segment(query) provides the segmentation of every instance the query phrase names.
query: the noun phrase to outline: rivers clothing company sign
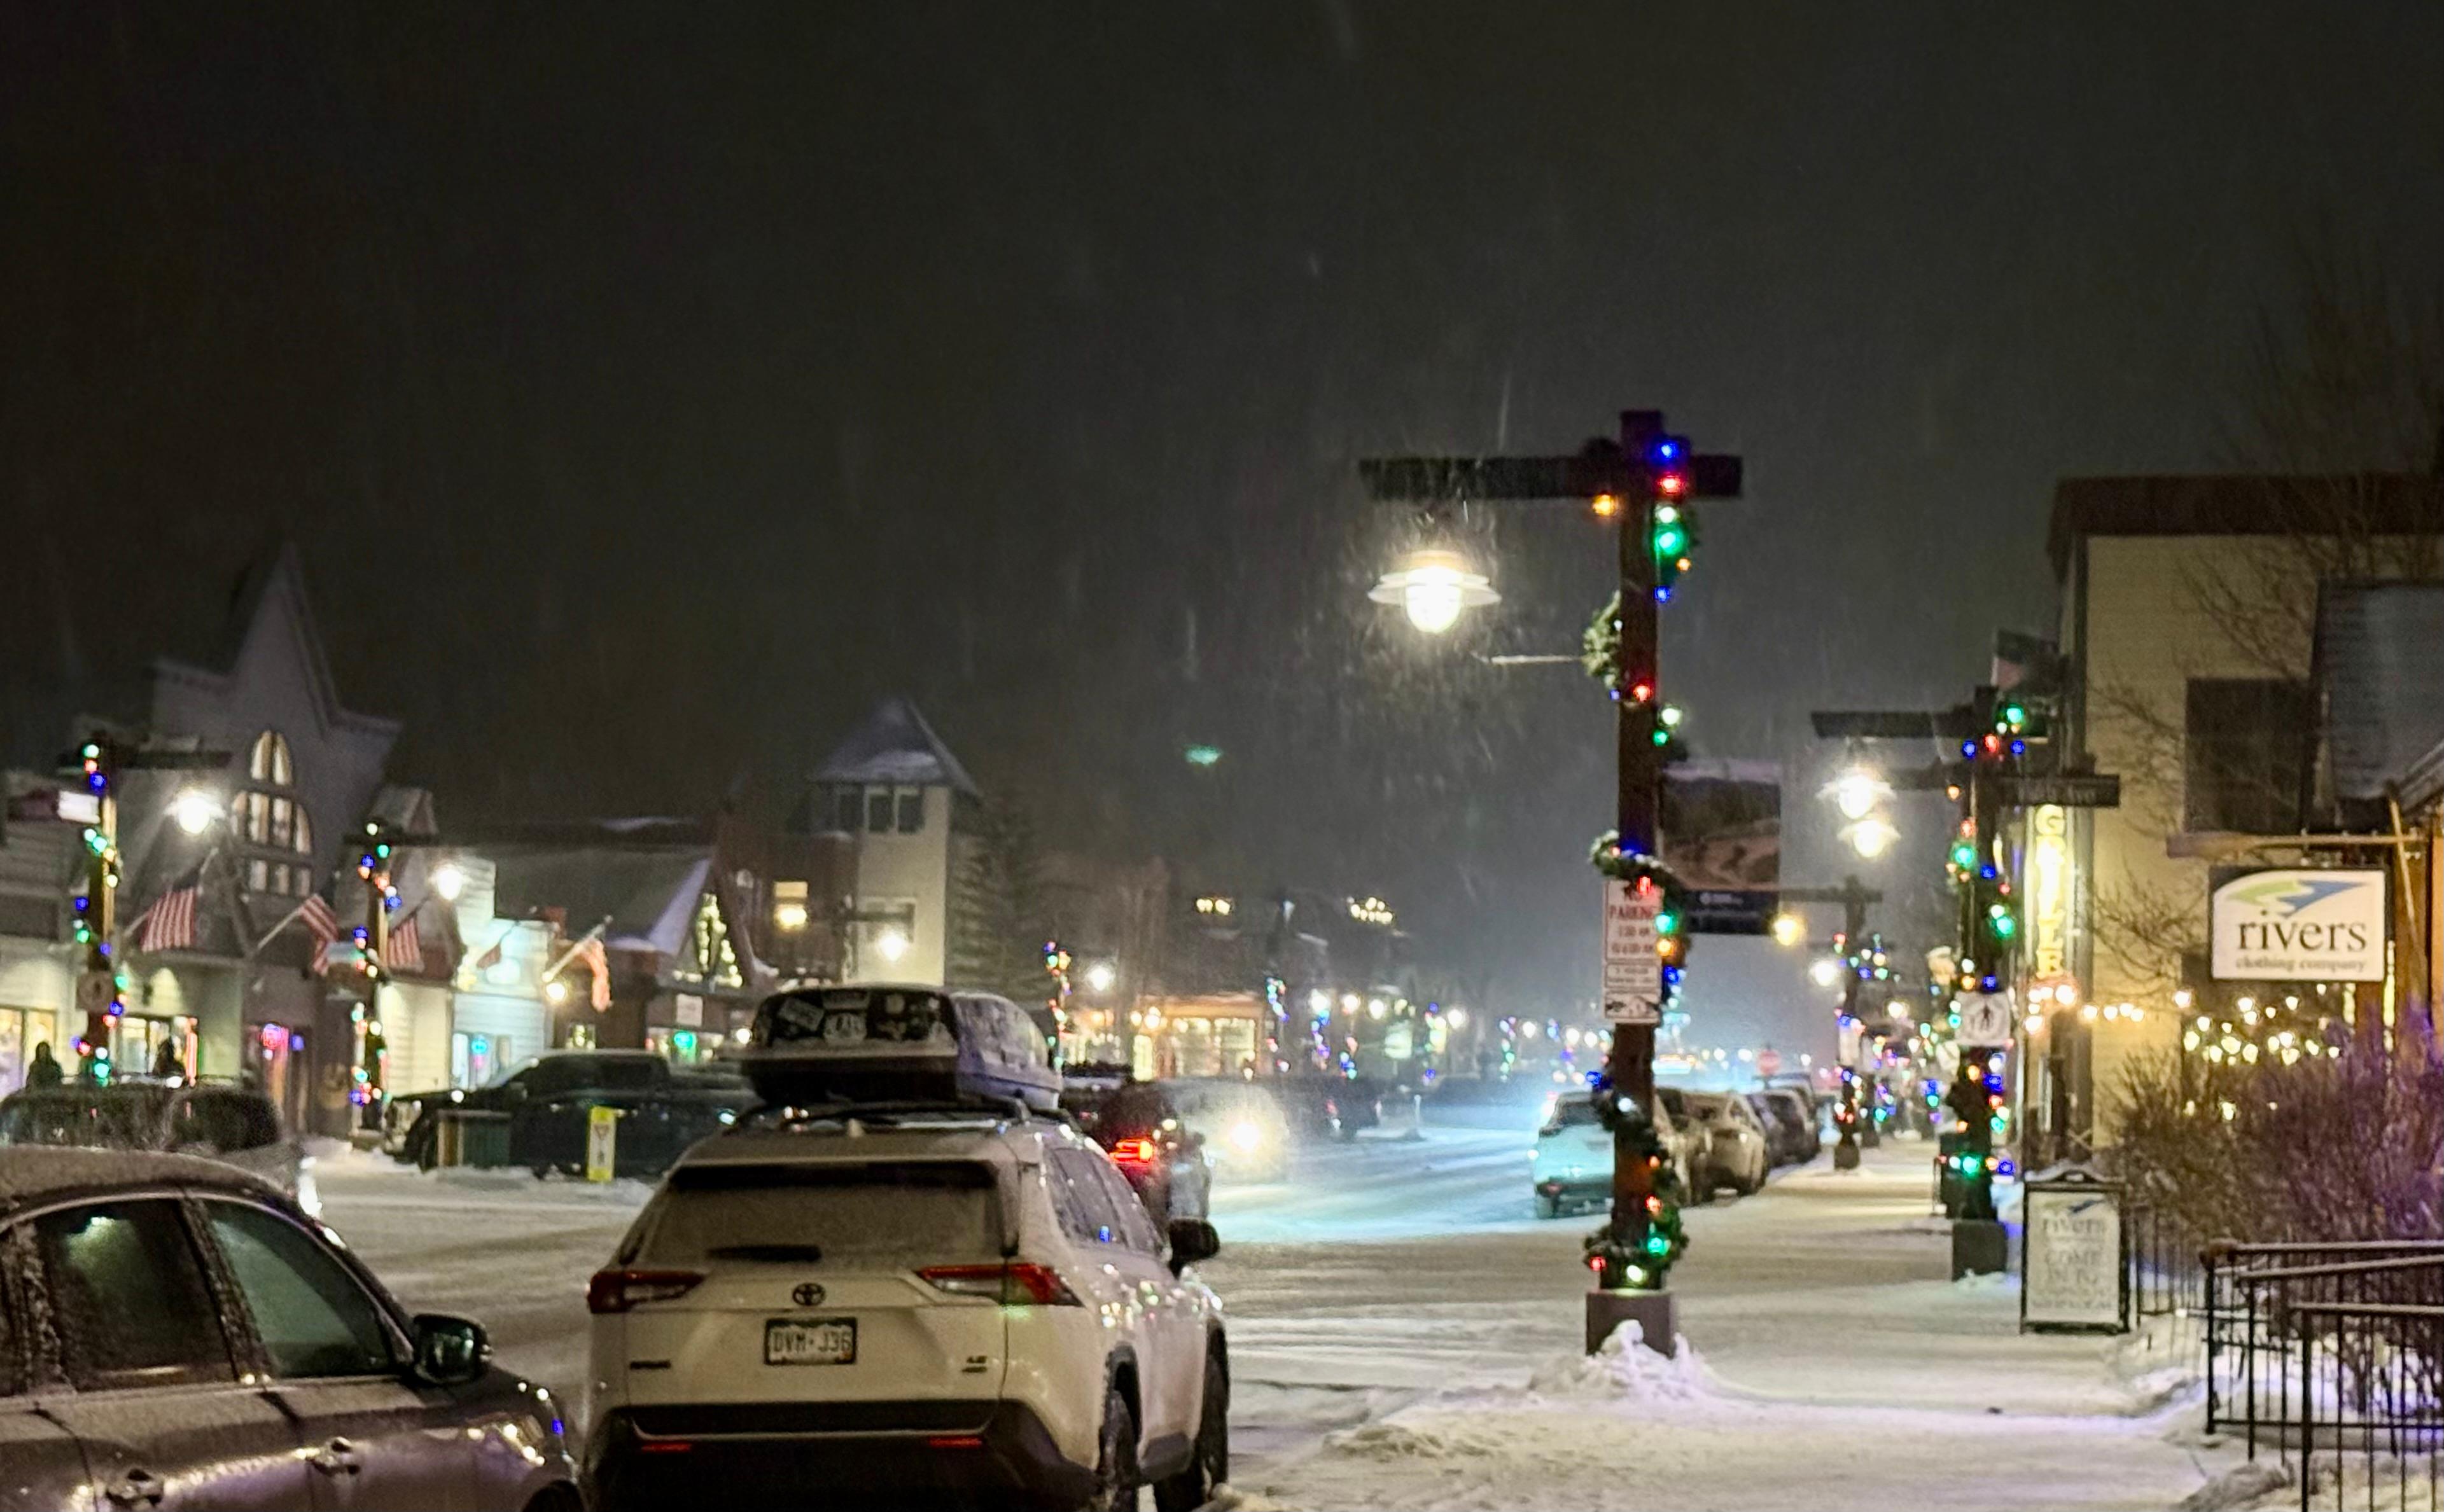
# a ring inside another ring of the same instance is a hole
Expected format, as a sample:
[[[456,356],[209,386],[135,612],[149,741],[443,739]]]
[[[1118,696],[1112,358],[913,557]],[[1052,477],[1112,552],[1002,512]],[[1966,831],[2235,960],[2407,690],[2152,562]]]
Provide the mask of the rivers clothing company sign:
[[[2387,937],[2387,877],[2383,870],[2294,869],[2216,870],[2212,876],[2213,976],[2220,981],[2382,981]]]

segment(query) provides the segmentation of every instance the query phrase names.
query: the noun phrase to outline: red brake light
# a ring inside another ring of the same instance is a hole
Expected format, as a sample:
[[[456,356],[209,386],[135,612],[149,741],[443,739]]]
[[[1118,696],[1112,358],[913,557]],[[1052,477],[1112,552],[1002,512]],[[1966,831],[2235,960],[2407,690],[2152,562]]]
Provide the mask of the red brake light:
[[[1156,1158],[1156,1147],[1153,1139],[1142,1137],[1133,1137],[1117,1140],[1110,1149],[1111,1157],[1117,1161],[1138,1164],[1151,1163]]]
[[[587,1291],[588,1312],[597,1315],[623,1313],[641,1303],[673,1300],[685,1295],[704,1281],[702,1272],[665,1270],[605,1269],[591,1276]]]
[[[1033,1263],[1011,1262],[1006,1264],[936,1266],[920,1269],[916,1274],[929,1284],[947,1293],[993,1299],[1007,1305],[1082,1305],[1079,1299],[1052,1267]]]

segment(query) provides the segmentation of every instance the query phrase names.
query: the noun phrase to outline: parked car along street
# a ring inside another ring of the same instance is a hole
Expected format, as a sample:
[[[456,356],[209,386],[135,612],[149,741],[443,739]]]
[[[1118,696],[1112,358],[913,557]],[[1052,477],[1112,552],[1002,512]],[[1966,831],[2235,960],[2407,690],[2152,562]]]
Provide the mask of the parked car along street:
[[[665,1170],[686,1147],[733,1121],[758,1100],[743,1078],[729,1068],[677,1066],[650,1050],[565,1050],[530,1059],[484,1087],[404,1095],[391,1099],[386,1144],[398,1157],[429,1170],[440,1160],[440,1129],[445,1118],[469,1114],[500,1116],[491,1159],[544,1174],[584,1170],[588,1116],[596,1105],[620,1110],[615,1168],[621,1176],[653,1176]]]
[[[546,1391],[491,1367],[485,1330],[463,1318],[408,1314],[331,1233],[270,1186],[219,1162],[172,1154],[10,1147],[0,1157],[0,1512],[57,1512],[61,1509],[241,1507],[290,1512],[323,1509],[459,1508],[476,1512],[581,1512],[561,1404]]]
[[[1746,1093],[1745,1097],[1765,1125],[1777,1165],[1806,1162],[1821,1152],[1822,1140],[1812,1101],[1803,1094],[1782,1088]]]
[[[1552,1219],[1566,1210],[1610,1203],[1614,1164],[1613,1134],[1603,1126],[1589,1096],[1575,1090],[1549,1097],[1531,1160],[1531,1186],[1538,1216]],[[1654,1123],[1684,1192],[1695,1199],[1698,1152],[1697,1139],[1673,1117],[1668,1101],[1658,1095],[1654,1109]]]
[[[105,1084],[81,1080],[17,1092],[0,1101],[0,1145],[69,1147],[180,1152],[218,1160],[267,1180],[310,1213],[320,1210],[310,1157],[293,1133],[284,1129],[277,1111],[265,1093],[251,1087],[213,1079],[194,1082],[133,1078]]]
[[[1672,1112],[1696,1143],[1695,1179],[1690,1189],[1699,1202],[1710,1200],[1715,1190],[1726,1188],[1746,1196],[1761,1189],[1772,1165],[1767,1130],[1746,1099],[1732,1093],[1662,1089],[1674,1092]]]

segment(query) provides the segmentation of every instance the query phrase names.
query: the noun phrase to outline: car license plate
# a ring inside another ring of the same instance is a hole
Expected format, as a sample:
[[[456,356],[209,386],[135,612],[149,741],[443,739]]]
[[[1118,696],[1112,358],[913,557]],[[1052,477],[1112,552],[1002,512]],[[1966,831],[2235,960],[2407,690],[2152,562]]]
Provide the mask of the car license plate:
[[[768,1319],[764,1346],[764,1358],[766,1365],[828,1365],[850,1364],[856,1361],[857,1327],[855,1318],[812,1319]]]

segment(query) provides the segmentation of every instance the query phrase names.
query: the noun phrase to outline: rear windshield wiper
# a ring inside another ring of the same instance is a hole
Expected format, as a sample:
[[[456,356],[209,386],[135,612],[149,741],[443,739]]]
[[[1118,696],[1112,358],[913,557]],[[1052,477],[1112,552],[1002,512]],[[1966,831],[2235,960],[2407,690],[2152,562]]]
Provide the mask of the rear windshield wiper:
[[[819,1263],[823,1257],[821,1246],[812,1244],[760,1243],[713,1246],[706,1251],[708,1259],[773,1263]]]

